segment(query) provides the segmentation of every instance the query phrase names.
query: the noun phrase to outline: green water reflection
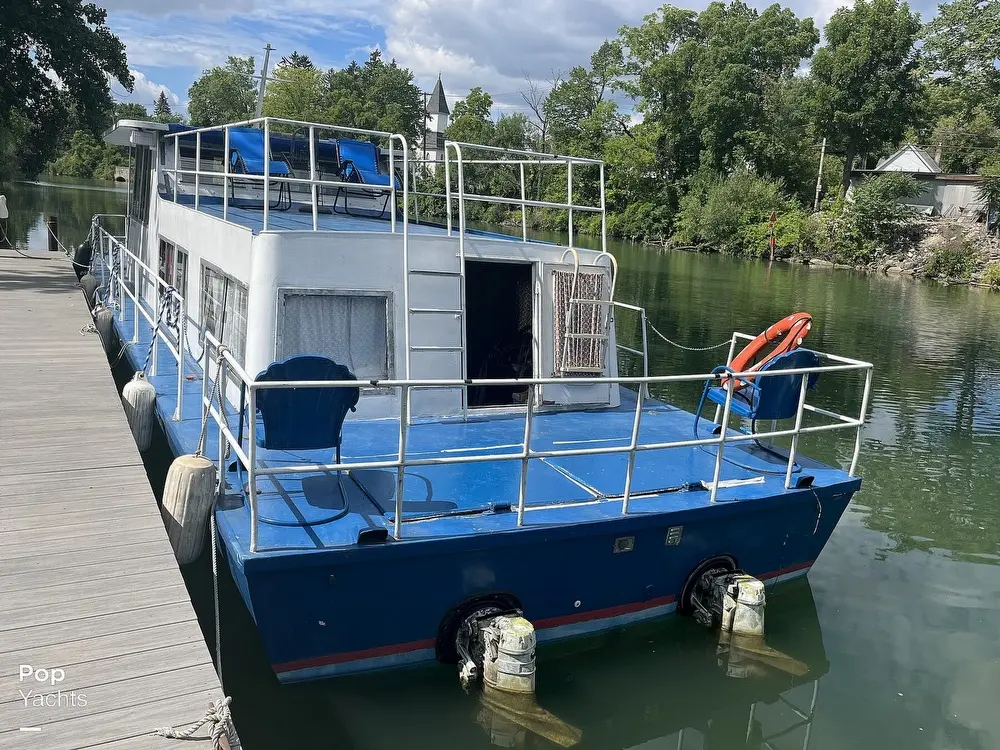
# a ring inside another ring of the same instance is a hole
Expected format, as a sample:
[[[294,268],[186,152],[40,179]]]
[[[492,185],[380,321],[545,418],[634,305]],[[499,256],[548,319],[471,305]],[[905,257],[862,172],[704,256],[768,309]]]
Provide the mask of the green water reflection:
[[[824,269],[761,263],[612,244],[621,267],[617,297],[644,305],[659,331],[680,343],[699,346],[726,340],[734,328],[755,333],[790,311],[809,310],[816,320],[808,345],[874,362],[876,374],[861,463],[864,485],[806,582],[775,592],[768,607],[770,643],[810,665],[808,676],[794,679],[778,672],[737,681],[722,675],[712,636],[681,620],[540,652],[539,702],[583,732],[582,748],[723,749],[766,747],[762,738],[777,732],[770,748],[814,748],[1000,748],[1000,661],[998,481],[1000,477],[999,293]],[[474,697],[463,695],[450,668],[283,687],[278,686],[266,665],[246,611],[226,578],[223,589],[225,675],[246,748],[365,748],[554,747],[550,742],[488,715]],[[32,247],[45,247],[38,230],[43,214],[56,213],[70,243],[80,241],[94,212],[121,210],[122,195],[14,184],[6,187],[16,237]],[[688,352],[650,338],[652,373],[706,372],[724,359],[725,351]],[[844,412],[859,409],[862,388],[858,377],[833,376],[820,380],[817,402]],[[817,458],[847,466],[854,445],[851,434],[825,434],[805,439],[800,449]],[[186,576],[210,632],[211,593],[203,562]],[[685,385],[661,393],[685,406],[693,406],[699,389]],[[622,317],[619,321],[624,340],[638,342],[638,326]],[[812,721],[804,722],[779,694],[808,716],[814,684],[818,684]]]

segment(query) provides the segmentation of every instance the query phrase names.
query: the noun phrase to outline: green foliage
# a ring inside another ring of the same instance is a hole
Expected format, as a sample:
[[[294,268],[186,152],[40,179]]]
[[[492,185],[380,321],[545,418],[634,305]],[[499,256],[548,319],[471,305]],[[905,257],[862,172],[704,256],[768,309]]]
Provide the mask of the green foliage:
[[[994,233],[1000,231],[1000,220],[996,217],[1000,209],[1000,157],[995,157],[991,161],[984,164],[981,172],[982,181],[977,190],[977,197],[987,204],[987,212],[992,221],[989,227]]]
[[[908,4],[899,0],[857,0],[853,7],[841,8],[834,13],[824,30],[825,45],[815,53],[809,73],[815,84],[814,103],[817,130],[834,149],[846,154],[842,184],[847,186],[855,155],[887,143],[897,143],[922,109],[921,100],[923,90],[917,77],[918,59],[915,44],[921,26],[917,14],[911,13]]]
[[[1000,130],[983,108],[977,107],[964,115],[952,114],[943,116],[937,121],[930,141],[935,144],[941,144],[942,156],[940,166],[945,173],[978,173],[983,164],[995,155],[1000,155]]]
[[[681,199],[674,238],[677,243],[687,245],[704,245],[715,250],[750,257],[762,257],[768,255],[769,218],[773,211],[779,215],[775,225],[776,255],[787,256],[798,248],[806,215],[784,191],[781,182],[761,178],[743,170],[721,179],[699,178],[691,191]]]
[[[230,56],[225,66],[215,67],[206,71],[193,83],[188,92],[190,121],[192,125],[204,127],[242,121],[252,118],[255,114],[257,87],[253,79],[255,71],[255,64],[253,56],[245,58]]]
[[[916,180],[907,174],[896,172],[887,172],[867,179],[853,191],[849,199],[837,201],[814,235],[813,242],[818,252],[835,260],[856,265],[865,265],[886,254],[904,252],[913,247],[923,234],[913,209],[900,202],[920,195],[923,188]]]
[[[662,143],[658,156],[673,176],[683,178],[704,165],[716,171],[728,171],[746,163],[767,174],[784,160],[782,151],[794,144],[785,143],[776,151],[774,145],[783,141],[783,125],[773,109],[792,104],[782,89],[789,85],[803,58],[810,56],[819,38],[811,19],[799,19],[790,11],[775,4],[760,12],[737,0],[729,5],[714,1],[700,14],[667,5],[645,17],[641,26],[621,28],[625,75],[616,86],[637,100],[638,110],[662,129]]]
[[[131,91],[132,77],[128,70],[124,46],[106,25],[106,11],[93,4],[75,0],[5,0],[0,11],[0,130],[11,160],[0,168],[10,172],[34,175],[52,158],[65,128],[71,124],[97,135],[107,124],[112,105],[108,81],[114,79]]]
[[[924,270],[924,275],[929,278],[967,280],[971,275],[976,265],[976,255],[974,249],[966,242],[948,242],[935,248]]]
[[[994,289],[1000,288],[1000,263],[990,263],[985,269],[980,280],[980,282]]]
[[[123,120],[127,119],[138,120],[148,120],[150,116],[145,106],[134,102],[117,102],[113,108],[113,116],[115,120]]]
[[[153,118],[156,122],[165,123],[177,123],[182,121],[181,117],[174,114],[164,91],[161,90],[156,102],[154,103]]]
[[[127,155],[122,149],[99,141],[86,131],[78,130],[72,136],[60,156],[49,165],[48,171],[52,174],[88,179],[110,180],[114,178],[115,167],[129,164]]]
[[[953,0],[939,5],[937,15],[926,27],[923,47],[928,71],[935,74],[934,85],[955,90],[959,97],[970,106],[980,105],[995,119],[1000,119],[1000,69],[996,66],[1000,55],[1000,4],[992,0],[985,2],[978,0]]]
[[[421,90],[414,84],[412,71],[398,66],[394,59],[387,64],[376,48],[362,66],[354,62],[342,70],[329,70],[324,77],[325,122],[335,124],[402,134],[412,139],[423,135],[425,119]]]
[[[308,122],[323,122],[327,105],[324,96],[323,74],[314,67],[279,64],[275,70],[266,90],[263,109],[264,115]]]

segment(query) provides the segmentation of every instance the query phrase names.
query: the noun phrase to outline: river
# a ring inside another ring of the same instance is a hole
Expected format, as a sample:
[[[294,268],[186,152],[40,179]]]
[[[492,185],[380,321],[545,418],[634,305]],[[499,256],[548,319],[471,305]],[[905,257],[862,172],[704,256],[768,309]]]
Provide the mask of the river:
[[[761,746],[762,737],[779,733],[769,746],[784,750],[1000,748],[1000,561],[997,488],[1000,483],[1000,325],[1000,293],[835,270],[654,250],[612,242],[621,267],[618,298],[644,305],[659,331],[678,342],[697,347],[725,340],[733,328],[756,332],[791,311],[809,310],[817,322],[807,344],[875,362],[875,382],[860,464],[864,485],[807,579],[770,595],[768,610],[769,643],[810,666],[804,679],[772,670],[770,676],[726,677],[716,660],[713,636],[685,619],[540,651],[537,701],[584,734],[580,748],[738,749]],[[462,691],[449,667],[281,688],[270,674],[243,606],[224,576],[222,610],[225,677],[246,748],[486,748],[492,746],[556,747],[508,722]],[[12,235],[33,250],[45,248],[43,215],[55,213],[66,244],[81,241],[93,212],[120,212],[124,196],[111,192],[17,184],[4,187],[12,215]],[[724,351],[690,353],[654,338],[650,342],[653,374],[708,370],[724,358]],[[851,436],[824,433],[803,441],[800,449],[818,459],[845,464],[850,458]],[[820,399],[857,410],[861,388],[832,376],[819,384]],[[211,588],[204,564],[185,572],[207,631],[211,631]],[[690,408],[697,394],[680,390],[664,394]],[[154,486],[163,480],[155,458],[150,463]]]

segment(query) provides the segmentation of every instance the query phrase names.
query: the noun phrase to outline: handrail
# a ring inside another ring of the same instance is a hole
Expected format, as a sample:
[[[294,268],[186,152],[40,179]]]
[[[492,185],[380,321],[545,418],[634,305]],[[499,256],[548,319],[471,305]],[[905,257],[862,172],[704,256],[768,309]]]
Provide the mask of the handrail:
[[[161,339],[177,363],[177,400],[172,419],[179,422],[182,418],[185,377],[184,357],[187,346],[187,301],[174,287],[161,278],[123,243],[101,225],[101,219],[114,215],[96,214],[92,220],[92,231],[100,241],[94,255],[103,265],[102,278],[106,269],[110,279],[118,279],[114,297],[119,309],[119,320],[124,320],[124,300],[126,296],[133,302],[133,344],[138,342],[140,314],[147,321],[154,333],[154,339]],[[179,308],[176,344],[169,336],[167,327],[157,325],[161,315],[160,302],[162,296],[172,298]],[[138,270],[142,270],[142,287],[147,284],[150,277],[153,281],[155,307],[152,315],[141,301],[142,293]],[[149,366],[151,376],[156,376],[159,345],[151,347]],[[134,290],[126,283],[126,272],[125,258],[129,259]],[[118,269],[112,268],[112,250],[118,250]],[[109,297],[113,291],[109,289]]]
[[[525,513],[537,509],[526,505],[526,479],[529,462],[534,459],[590,455],[627,454],[629,463],[622,495],[622,513],[627,515],[632,494],[631,481],[636,456],[639,452],[698,446],[717,446],[716,461],[709,489],[711,502],[716,503],[724,449],[729,444],[791,436],[793,443],[787,466],[794,466],[794,452],[799,436],[841,429],[856,429],[859,442],[870,394],[873,365],[865,362],[832,364],[781,370],[735,373],[736,377],[766,377],[854,371],[865,373],[865,390],[858,418],[837,415],[835,423],[802,427],[802,414],[806,409],[804,385],[800,394],[794,428],[750,434],[724,429],[718,436],[642,444],[639,439],[643,408],[649,384],[721,380],[724,373],[630,377],[470,379],[425,379],[349,381],[258,381],[251,377],[211,333],[206,331],[204,339],[220,353],[217,377],[228,383],[228,376],[235,376],[249,394],[249,435],[256,434],[256,393],[262,389],[345,387],[368,390],[392,388],[399,391],[399,444],[395,460],[306,464],[260,468],[256,467],[256,442],[250,439],[246,453],[208,397],[203,397],[203,410],[218,423],[220,435],[220,477],[225,471],[225,448],[221,443],[222,437],[249,471],[248,493],[251,518],[250,552],[258,552],[256,478],[260,476],[293,475],[320,472],[369,469],[393,469],[398,473],[393,535],[397,539],[402,538],[402,476],[407,467],[477,463],[517,460],[521,463],[517,518],[518,527],[524,524]],[[456,454],[423,458],[407,456],[409,393],[414,388],[454,388],[493,385],[529,386],[529,393],[525,410],[524,439],[518,451],[468,455]],[[622,439],[623,445],[567,449],[534,450],[530,447],[536,388],[544,384],[637,384],[637,400],[630,437]],[[731,410],[733,390],[728,388],[724,410],[727,418]],[[208,374],[210,346],[205,346],[203,367]],[[791,488],[791,470],[786,468],[785,487]],[[855,476],[856,454],[852,461],[850,476]]]
[[[272,183],[287,184],[291,194],[291,185],[308,185],[312,211],[314,231],[318,229],[319,197],[318,187],[359,189],[378,194],[389,194],[392,206],[390,217],[391,232],[397,233],[397,195],[395,162],[398,154],[402,154],[403,177],[402,182],[404,226],[403,233],[407,234],[408,215],[410,146],[403,134],[358,128],[270,117],[264,117],[228,124],[180,131],[163,134],[164,139],[173,141],[173,167],[162,166],[164,173],[171,176],[173,203],[178,201],[180,176],[194,176],[195,210],[200,210],[201,182],[202,177],[216,180],[221,178],[223,191],[223,220],[228,222],[229,208],[229,192],[234,180],[262,183],[263,192],[262,231],[268,231],[270,220],[270,195]],[[358,184],[341,180],[319,179],[317,175],[317,157],[315,145],[317,130],[323,130],[388,139],[389,182],[387,186]],[[310,175],[309,179],[271,174],[271,124],[286,124],[309,129]],[[262,125],[264,145],[263,175],[255,175],[232,172],[229,157],[231,128]],[[202,133],[224,132],[224,154],[221,171],[202,169]],[[195,169],[182,168],[179,157],[181,138],[195,140]]]

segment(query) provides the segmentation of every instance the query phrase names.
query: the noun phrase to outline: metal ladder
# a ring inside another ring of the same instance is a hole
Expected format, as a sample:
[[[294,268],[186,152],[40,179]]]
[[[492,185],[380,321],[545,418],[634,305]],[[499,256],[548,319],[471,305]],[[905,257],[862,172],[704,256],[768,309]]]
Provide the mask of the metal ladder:
[[[408,380],[412,377],[411,370],[413,354],[423,352],[453,352],[458,354],[460,361],[460,379],[467,380],[467,369],[466,287],[464,238],[461,233],[459,237],[458,270],[406,267],[404,277],[408,334],[406,371]],[[458,307],[419,306],[413,304],[413,294],[411,283],[414,277],[433,278],[450,278],[458,281]],[[458,344],[414,341],[412,323],[419,318],[437,318],[441,316],[452,316],[460,322],[459,331],[459,340]],[[461,396],[462,418],[467,417],[468,405],[468,388],[463,386]],[[420,388],[413,388],[414,392]]]
[[[601,251],[592,267],[601,269],[600,261],[606,257],[611,275],[608,299],[584,299],[576,297],[580,272],[579,254],[575,248],[567,248],[563,253],[560,263],[565,263],[567,254],[572,254],[574,268],[574,272],[569,301],[567,305],[563,350],[559,371],[562,376],[568,373],[603,373],[606,365],[610,346],[610,327],[613,321],[614,294],[617,277],[617,260],[605,250]],[[599,367],[568,366],[570,339],[597,341],[600,347],[600,359],[603,364]],[[574,313],[578,313],[580,305],[600,306],[604,309],[600,333],[582,333],[573,331]]]

